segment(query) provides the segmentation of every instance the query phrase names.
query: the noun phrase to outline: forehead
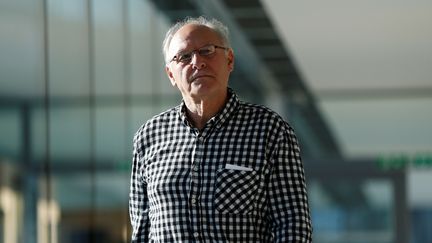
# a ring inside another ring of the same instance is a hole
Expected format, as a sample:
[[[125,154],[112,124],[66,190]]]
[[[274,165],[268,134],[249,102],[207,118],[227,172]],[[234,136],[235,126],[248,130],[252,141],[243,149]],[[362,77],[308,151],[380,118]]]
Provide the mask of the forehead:
[[[209,44],[221,44],[221,38],[217,32],[210,28],[206,26],[199,25],[193,24],[188,24],[179,29],[174,35],[171,41],[169,51],[170,49],[170,53],[176,53],[182,50],[198,48],[204,45]]]

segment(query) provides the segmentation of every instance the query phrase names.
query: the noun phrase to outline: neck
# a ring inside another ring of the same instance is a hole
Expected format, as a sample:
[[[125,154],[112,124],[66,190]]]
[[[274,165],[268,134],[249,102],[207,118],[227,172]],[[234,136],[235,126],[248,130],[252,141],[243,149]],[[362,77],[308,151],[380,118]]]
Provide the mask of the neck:
[[[208,99],[199,99],[195,100],[191,99],[184,99],[186,107],[187,116],[192,125],[201,130],[204,128],[206,123],[219,112],[224,106],[226,102],[228,95],[226,94],[220,97]]]

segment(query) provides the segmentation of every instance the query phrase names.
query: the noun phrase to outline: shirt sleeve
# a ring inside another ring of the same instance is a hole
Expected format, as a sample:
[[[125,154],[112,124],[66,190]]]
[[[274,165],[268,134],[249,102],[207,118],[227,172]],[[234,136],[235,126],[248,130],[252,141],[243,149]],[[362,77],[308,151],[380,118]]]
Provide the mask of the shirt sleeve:
[[[269,190],[270,216],[275,242],[312,242],[312,230],[304,172],[300,154],[300,149],[294,131],[287,125],[282,129],[283,136],[278,136],[276,146],[272,157],[273,163],[273,170],[269,182]]]
[[[131,243],[140,243],[149,242],[149,226],[150,226],[148,214],[148,202],[146,184],[142,177],[141,171],[142,167],[142,157],[139,152],[142,146],[140,142],[139,136],[137,135],[134,140],[134,145],[132,162],[131,181],[130,185],[129,204],[129,211],[132,228],[132,232]]]

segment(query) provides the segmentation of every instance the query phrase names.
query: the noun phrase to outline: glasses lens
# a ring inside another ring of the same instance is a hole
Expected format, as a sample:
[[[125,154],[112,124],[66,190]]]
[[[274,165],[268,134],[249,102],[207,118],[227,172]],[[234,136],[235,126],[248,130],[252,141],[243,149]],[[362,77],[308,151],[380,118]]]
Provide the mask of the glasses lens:
[[[206,46],[199,49],[198,52],[200,56],[207,56],[213,54],[215,51],[215,46],[211,45],[207,46]]]
[[[193,51],[182,53],[177,54],[172,60],[174,60],[178,62],[187,63],[188,63],[191,61],[193,53],[196,52],[201,56],[208,56],[214,53],[216,48],[217,47],[213,45],[209,45]]]
[[[190,61],[192,56],[192,52],[188,52],[186,53],[182,53],[178,54],[176,59],[177,59],[178,62],[188,62]]]

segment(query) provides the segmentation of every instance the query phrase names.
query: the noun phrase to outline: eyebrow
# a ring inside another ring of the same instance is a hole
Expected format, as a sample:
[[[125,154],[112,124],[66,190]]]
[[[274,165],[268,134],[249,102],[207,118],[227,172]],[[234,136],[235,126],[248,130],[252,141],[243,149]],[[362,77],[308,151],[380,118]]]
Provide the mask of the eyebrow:
[[[177,54],[183,52],[187,52],[200,49],[200,48],[205,47],[210,45],[221,46],[223,45],[214,44],[213,42],[208,42],[210,43],[207,43],[203,45],[201,45],[195,48],[191,48],[190,50],[187,50],[187,48],[181,48],[176,52],[174,53]]]

